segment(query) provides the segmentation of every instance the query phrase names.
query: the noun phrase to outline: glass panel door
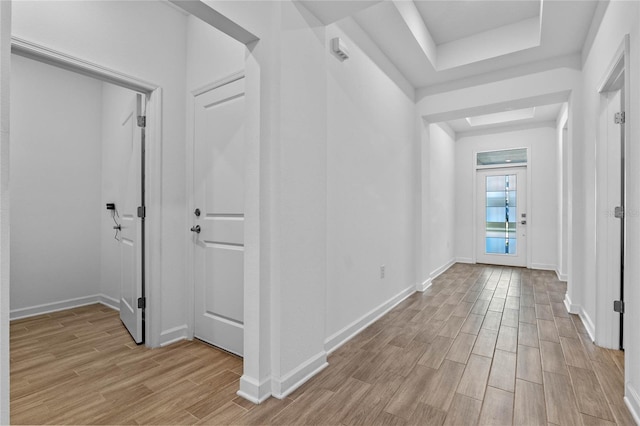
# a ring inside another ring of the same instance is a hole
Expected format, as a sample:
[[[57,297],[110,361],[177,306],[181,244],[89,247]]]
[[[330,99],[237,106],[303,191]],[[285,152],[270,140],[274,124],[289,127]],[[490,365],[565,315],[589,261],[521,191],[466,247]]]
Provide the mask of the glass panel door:
[[[488,169],[477,170],[476,209],[476,262],[483,263],[516,266],[526,266],[526,226],[527,222],[526,209],[526,167],[512,167],[508,168]]]

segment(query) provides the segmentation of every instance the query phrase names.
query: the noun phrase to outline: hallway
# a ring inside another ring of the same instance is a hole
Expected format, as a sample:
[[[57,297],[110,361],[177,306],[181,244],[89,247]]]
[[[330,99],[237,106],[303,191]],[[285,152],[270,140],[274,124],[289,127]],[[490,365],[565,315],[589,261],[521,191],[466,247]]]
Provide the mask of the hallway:
[[[552,272],[482,265],[456,264],[435,280],[430,290],[414,294],[331,355],[327,368],[284,400],[270,399],[256,406],[234,395],[242,369],[238,359],[197,342],[183,342],[156,350],[132,344],[113,310],[97,305],[12,322],[11,329],[11,362],[12,378],[11,423],[16,424],[196,424],[476,424],[635,424],[623,402],[624,353],[594,346],[577,316],[567,314],[562,301],[567,287]]]

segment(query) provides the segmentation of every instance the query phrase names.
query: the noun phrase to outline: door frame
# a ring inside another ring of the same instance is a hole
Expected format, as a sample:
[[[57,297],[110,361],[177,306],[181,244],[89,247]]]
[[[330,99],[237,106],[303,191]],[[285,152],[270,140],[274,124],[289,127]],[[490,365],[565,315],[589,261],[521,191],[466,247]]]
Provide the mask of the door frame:
[[[526,268],[531,268],[532,248],[532,238],[528,238],[531,234],[532,214],[532,205],[531,164],[530,158],[531,152],[530,147],[517,145],[512,147],[504,147],[493,149],[474,150],[472,159],[473,163],[472,175],[473,223],[473,254],[472,263],[477,263],[477,246],[478,222],[477,217],[479,213],[478,210],[477,177],[479,170],[497,169],[526,168],[527,190],[526,198],[527,200],[527,242],[526,247],[527,251],[526,258]],[[497,165],[481,166],[477,166],[477,154],[485,152],[504,151],[513,149],[526,149],[527,155],[527,162],[511,165],[507,165],[501,164]]]
[[[149,215],[141,222],[143,238],[142,242],[143,258],[142,272],[143,280],[143,297],[147,298],[147,308],[143,310],[143,337],[146,346],[157,346],[154,337],[160,334],[151,332],[159,328],[161,324],[154,324],[154,318],[160,318],[159,279],[161,272],[160,231],[162,211],[160,207],[162,182],[161,177],[162,109],[162,88],[157,85],[100,65],[18,37],[11,36],[11,53],[87,76],[144,94],[146,99],[146,108],[147,124],[145,132],[145,158],[141,158],[144,169],[144,205],[148,211],[153,211],[154,215]]]
[[[630,37],[627,33],[621,42],[603,76],[597,90],[600,100],[600,106],[607,101],[607,95],[619,79],[620,75],[624,73],[624,86],[621,90],[627,119],[621,131],[622,155],[622,173],[621,177],[622,195],[622,204],[626,208],[629,148],[629,139],[630,101]],[[599,283],[597,279],[598,273],[596,268],[596,287],[595,344],[609,348],[622,348],[625,334],[624,320],[626,316],[617,314],[613,311],[613,301],[619,298],[624,301],[624,283],[628,281],[628,271],[622,267],[621,282],[619,287]],[[621,224],[621,260],[623,266],[626,262],[627,231],[626,215]],[[596,159],[599,146],[607,143],[606,126],[603,130],[603,123],[599,117],[597,124],[597,130]],[[598,179],[601,174],[596,171],[595,195],[596,199],[595,204],[598,212],[602,208],[601,201],[606,195],[600,194],[598,190],[599,184]],[[597,239],[598,233],[598,215],[596,215],[596,266],[601,264],[603,251],[598,249],[599,245]],[[604,119],[613,119],[611,116]]]
[[[186,147],[186,167],[185,171],[186,181],[187,208],[186,215],[186,224],[189,225],[193,223],[193,212],[196,207],[194,192],[194,184],[193,180],[194,168],[194,160],[193,156],[195,147],[195,134],[194,130],[195,120],[195,103],[196,97],[210,91],[246,77],[244,70],[240,70],[190,91],[186,107],[187,112]],[[186,298],[187,302],[186,310],[187,316],[187,333],[188,339],[195,339],[195,318],[196,314],[195,303],[195,276],[194,272],[195,262],[195,248],[193,242],[193,237],[191,232],[185,232],[187,240],[185,253],[186,275],[186,284],[185,288],[187,296]],[[246,178],[247,169],[245,165],[245,176]],[[245,260],[245,268],[247,267]]]

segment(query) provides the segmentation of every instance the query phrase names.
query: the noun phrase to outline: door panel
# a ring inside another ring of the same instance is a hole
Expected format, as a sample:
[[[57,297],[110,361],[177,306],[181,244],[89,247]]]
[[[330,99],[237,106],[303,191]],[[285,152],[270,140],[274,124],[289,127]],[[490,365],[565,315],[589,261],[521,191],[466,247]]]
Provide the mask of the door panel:
[[[526,266],[527,233],[526,228],[527,224],[526,191],[526,168],[506,168],[481,170],[477,171],[477,213],[476,262],[483,263],[512,266]]]
[[[196,314],[194,333],[196,337],[236,354],[243,355],[244,238],[244,79],[240,79],[195,97],[194,148],[194,195],[195,207],[201,211],[199,216],[193,215],[194,225],[200,226],[200,232],[193,235],[195,245],[194,274]]]
[[[137,127],[137,116],[141,105],[144,100],[142,95],[137,94],[132,100],[124,115],[125,118],[121,121],[121,140],[127,148],[123,152],[122,162],[124,171],[119,190],[119,197],[117,208],[119,213],[121,229],[119,238],[121,271],[120,290],[120,318],[137,344],[144,341],[142,309],[138,308],[138,298],[142,297],[142,270],[143,266],[142,251],[142,228],[141,219],[137,217],[137,207],[143,205],[142,178],[143,137],[141,128]]]
[[[623,176],[622,125],[614,123],[614,115],[622,110],[621,90],[604,93],[600,113],[601,133],[600,137],[603,141],[596,156],[597,166],[597,178],[596,196],[598,208],[598,214],[596,220],[596,270],[598,286],[598,297],[609,301],[605,306],[595,317],[598,322],[596,332],[596,340],[599,345],[611,348],[622,345],[619,338],[621,333],[620,315],[614,312],[611,306],[613,300],[620,300],[621,296],[622,274],[624,221],[615,216],[615,208],[624,204],[622,174]],[[602,321],[606,315],[608,321]]]

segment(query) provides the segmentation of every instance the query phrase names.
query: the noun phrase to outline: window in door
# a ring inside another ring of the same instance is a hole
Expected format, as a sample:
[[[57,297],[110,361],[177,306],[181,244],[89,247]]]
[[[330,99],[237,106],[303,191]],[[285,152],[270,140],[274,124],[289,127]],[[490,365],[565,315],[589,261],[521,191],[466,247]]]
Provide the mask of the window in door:
[[[488,254],[512,254],[517,254],[516,221],[518,215],[517,208],[517,178],[515,174],[506,174],[508,175],[486,176],[486,213],[485,236],[485,252]]]

